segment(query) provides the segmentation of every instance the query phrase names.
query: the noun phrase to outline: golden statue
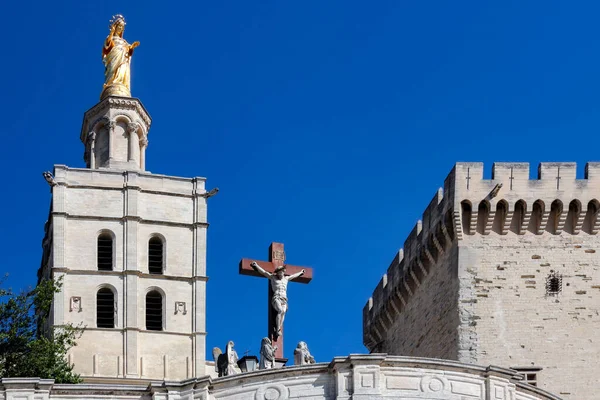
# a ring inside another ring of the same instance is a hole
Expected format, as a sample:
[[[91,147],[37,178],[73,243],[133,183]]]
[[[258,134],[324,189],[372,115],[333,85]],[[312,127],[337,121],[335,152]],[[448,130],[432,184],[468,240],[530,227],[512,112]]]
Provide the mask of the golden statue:
[[[108,96],[119,96],[130,97],[130,62],[134,49],[141,44],[137,41],[130,45],[123,37],[125,25],[125,20],[122,15],[117,14],[110,20],[110,30],[109,34],[105,40],[102,52],[102,57],[105,68],[105,80],[102,92],[100,98],[103,99]]]

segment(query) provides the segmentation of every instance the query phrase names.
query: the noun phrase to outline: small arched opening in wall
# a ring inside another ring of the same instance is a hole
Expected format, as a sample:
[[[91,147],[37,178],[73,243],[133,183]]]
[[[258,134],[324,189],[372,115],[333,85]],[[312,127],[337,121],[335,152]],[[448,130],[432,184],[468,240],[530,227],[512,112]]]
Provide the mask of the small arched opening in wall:
[[[479,203],[478,209],[477,222],[477,233],[481,234],[485,234],[485,230],[487,225],[487,223],[489,216],[490,207],[489,203],[485,200],[484,200]]]
[[[147,330],[161,331],[165,329],[164,323],[165,321],[165,293],[157,287],[148,288],[145,298],[145,324]]]
[[[472,235],[471,231],[470,226],[472,214],[472,206],[471,202],[467,200],[463,200],[461,203],[461,214],[462,230],[465,235]]]
[[[551,205],[549,217],[546,226],[545,230],[552,234],[557,234],[558,230],[558,226],[563,209],[563,205],[561,201],[557,199],[552,202]]]
[[[96,249],[97,257],[97,269],[100,271],[110,271],[114,270],[115,250],[115,236],[113,232],[109,230],[103,230],[98,233],[97,240],[97,245]]]
[[[166,242],[163,236],[158,234],[153,234],[150,238],[148,242],[148,270],[150,274],[160,275],[164,274],[165,268],[165,247]]]
[[[533,205],[532,210],[532,214],[530,220],[529,225],[527,229],[532,233],[538,235],[536,234],[541,234],[541,224],[544,212],[545,212],[545,203],[541,200],[536,200]]]
[[[565,232],[572,234],[577,234],[577,223],[579,219],[581,212],[581,204],[577,199],[570,201],[567,217],[565,222],[565,226],[564,228]]]
[[[444,220],[444,224],[447,232],[452,242],[455,240],[455,234],[454,229],[453,214],[452,210],[448,210],[445,215]]]
[[[520,200],[515,203],[515,208],[511,222],[510,231],[516,234],[521,234],[523,228],[523,224],[526,212],[526,204],[524,200]]]
[[[586,213],[582,229],[585,233],[592,234],[596,234],[595,228],[598,216],[598,212],[600,209],[600,203],[597,199],[592,199],[588,204]]]
[[[102,285],[97,289],[96,296],[96,326],[99,328],[116,328],[117,312],[117,301],[116,303],[117,294],[116,290],[113,286],[106,284],[107,285]]]
[[[504,200],[500,200],[496,206],[496,211],[493,222],[492,227],[492,231],[498,234],[503,234],[503,231],[506,219],[508,208],[508,203]]]

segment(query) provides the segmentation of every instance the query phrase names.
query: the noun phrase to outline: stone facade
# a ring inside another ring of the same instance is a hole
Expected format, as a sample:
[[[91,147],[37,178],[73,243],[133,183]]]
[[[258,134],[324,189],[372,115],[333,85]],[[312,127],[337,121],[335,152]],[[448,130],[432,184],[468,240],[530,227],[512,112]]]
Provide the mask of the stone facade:
[[[69,354],[69,360],[87,382],[109,377],[114,378],[183,380],[205,375],[206,230],[207,226],[205,178],[183,178],[145,173],[140,151],[145,145],[136,149],[140,136],[145,139],[150,122],[139,100],[108,97],[85,114],[82,136],[89,168],[71,168],[61,165],[55,165],[50,216],[45,228],[44,250],[38,278],[63,278],[63,290],[55,296],[49,324],[57,326],[67,323],[85,326],[85,331]],[[108,134],[106,155],[92,139],[100,132]],[[122,134],[127,131],[136,140],[128,141]]]
[[[597,361],[600,356],[600,343],[595,334],[600,328],[600,259],[597,250],[600,243],[599,231],[600,163],[586,164],[585,179],[576,179],[576,165],[572,163],[541,163],[537,180],[529,180],[529,165],[522,163],[495,163],[491,180],[483,179],[483,165],[479,163],[457,163],[432,201],[373,293],[363,311],[363,339],[369,350],[399,355],[447,358],[469,363],[501,365],[518,369],[530,380],[542,388],[571,399],[595,399],[600,367]]]
[[[530,385],[523,384],[517,371],[493,367],[480,367],[448,361],[387,356],[383,354],[371,354],[335,358],[329,363],[257,371],[216,379],[208,377],[179,381],[134,382],[127,384],[107,380],[101,383],[72,385],[56,384],[52,381],[33,378],[6,378],[0,380],[0,399],[11,400],[15,399],[62,400],[77,398],[110,399],[134,399],[177,400],[181,399],[224,400],[253,399],[257,400],[322,399],[345,399],[364,400],[389,398],[406,399],[469,400],[558,400],[558,397]]]

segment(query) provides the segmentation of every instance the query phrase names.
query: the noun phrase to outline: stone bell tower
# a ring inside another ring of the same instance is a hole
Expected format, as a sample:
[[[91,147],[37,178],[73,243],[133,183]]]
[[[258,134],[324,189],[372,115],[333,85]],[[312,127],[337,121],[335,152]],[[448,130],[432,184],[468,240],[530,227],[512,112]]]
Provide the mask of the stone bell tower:
[[[187,178],[152,174],[145,170],[146,151],[151,120],[140,100],[129,96],[129,64],[134,48],[122,38],[124,18],[117,15],[111,24],[110,33],[105,42],[105,83],[101,101],[84,114],[80,138],[84,145],[85,169],[55,164],[50,214],[45,227],[42,262],[38,275],[40,279],[62,277],[62,291],[55,296],[49,322],[53,327],[68,323],[85,326],[84,333],[67,355],[76,372],[89,382],[105,382],[112,379],[181,380],[205,375],[205,319],[207,200],[214,192],[206,193],[204,177]]]

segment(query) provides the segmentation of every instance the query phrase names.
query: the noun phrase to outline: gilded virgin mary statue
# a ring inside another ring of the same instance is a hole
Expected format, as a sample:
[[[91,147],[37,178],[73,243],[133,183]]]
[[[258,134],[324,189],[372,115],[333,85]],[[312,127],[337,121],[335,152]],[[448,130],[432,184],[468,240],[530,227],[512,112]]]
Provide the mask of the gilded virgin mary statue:
[[[123,37],[125,25],[125,20],[122,15],[116,14],[110,21],[110,30],[109,34],[105,40],[102,52],[102,57],[105,68],[105,79],[103,89],[100,98],[103,99],[109,96],[117,96],[130,97],[130,64],[134,49],[141,44],[137,41],[130,45]]]

